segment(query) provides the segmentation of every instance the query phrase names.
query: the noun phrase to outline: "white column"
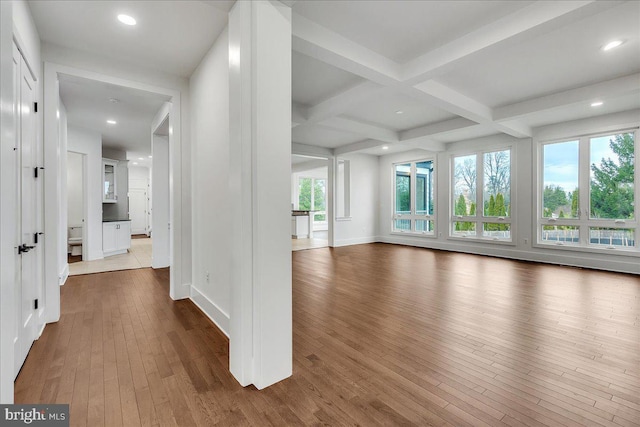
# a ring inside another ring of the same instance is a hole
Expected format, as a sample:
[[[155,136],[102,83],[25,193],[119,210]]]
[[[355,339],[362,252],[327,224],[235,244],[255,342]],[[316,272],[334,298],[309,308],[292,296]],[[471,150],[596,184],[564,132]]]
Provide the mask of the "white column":
[[[261,389],[292,375],[292,313],[290,220],[291,185],[291,9],[281,3],[265,1],[242,1],[236,3],[230,13],[229,20],[230,102],[230,186],[233,238],[231,243],[232,259],[232,301],[230,321],[230,371],[242,385],[252,384]]]

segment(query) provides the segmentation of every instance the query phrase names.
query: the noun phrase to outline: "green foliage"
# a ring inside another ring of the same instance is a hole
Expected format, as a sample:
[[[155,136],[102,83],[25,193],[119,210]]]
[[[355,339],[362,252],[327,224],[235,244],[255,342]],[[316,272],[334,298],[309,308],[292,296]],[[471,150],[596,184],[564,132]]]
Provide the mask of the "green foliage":
[[[476,203],[474,202],[472,202],[470,207],[469,216],[475,216],[476,214]]]
[[[311,210],[311,192],[312,178],[301,178],[299,181],[299,210]]]
[[[577,218],[578,216],[579,204],[579,190],[577,187],[572,194],[571,197],[571,217],[573,218]]]
[[[467,208],[466,201],[465,197],[461,194],[456,202],[455,207],[455,216],[467,216]],[[465,222],[456,222],[455,229],[457,231],[465,231],[469,230],[469,223]]]
[[[592,164],[591,169],[593,176],[590,188],[591,192],[590,196],[591,204],[590,208],[591,216],[595,218],[618,219],[634,219],[634,146],[633,133],[619,134],[609,141],[610,149],[619,157],[615,163],[611,158],[601,160],[600,165]]]
[[[543,193],[543,204],[546,213],[547,209],[550,212],[549,215],[544,215],[550,217],[552,213],[556,211],[559,207],[567,205],[568,201],[566,193],[560,186],[545,186]]]
[[[410,179],[408,175],[402,175],[396,174],[396,212],[406,212],[410,211]]]

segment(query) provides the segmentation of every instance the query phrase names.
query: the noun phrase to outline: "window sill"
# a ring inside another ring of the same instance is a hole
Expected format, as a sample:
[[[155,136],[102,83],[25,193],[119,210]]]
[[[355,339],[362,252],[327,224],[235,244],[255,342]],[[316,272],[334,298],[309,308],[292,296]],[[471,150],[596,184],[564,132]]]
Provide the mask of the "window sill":
[[[636,248],[625,249],[621,248],[593,247],[587,247],[575,245],[560,245],[553,243],[545,243],[537,242],[531,246],[535,248],[546,249],[555,249],[563,251],[570,251],[586,253],[615,255],[616,256],[640,257],[640,251]]]
[[[512,239],[508,240],[500,239],[487,238],[469,237],[455,236],[449,235],[446,240],[459,241],[469,241],[477,243],[487,243],[501,245],[511,246],[515,246],[516,244]]]
[[[389,234],[393,235],[402,236],[421,237],[436,238],[436,236],[435,232],[416,232],[408,231],[404,232],[398,231],[393,231]]]

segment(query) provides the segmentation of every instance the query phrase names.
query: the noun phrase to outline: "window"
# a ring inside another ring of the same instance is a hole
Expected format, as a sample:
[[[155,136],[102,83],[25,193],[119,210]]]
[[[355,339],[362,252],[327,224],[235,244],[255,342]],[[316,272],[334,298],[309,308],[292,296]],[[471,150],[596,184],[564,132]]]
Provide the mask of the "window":
[[[637,147],[636,131],[601,135],[591,135],[575,139],[541,144],[540,148],[541,168],[538,232],[538,243],[576,248],[638,250],[638,234],[636,204],[638,172],[635,167],[635,151]]]
[[[453,157],[452,195],[453,199],[450,236],[455,237],[473,238],[506,241],[511,241],[511,207],[512,203],[511,184],[511,149],[496,151],[484,152]]]
[[[422,161],[394,164],[394,198],[393,231],[409,232],[434,235],[434,163],[431,159]]]
[[[314,211],[313,216],[314,225],[326,223],[326,179],[311,178],[305,177],[301,177],[299,180],[299,198],[298,198],[300,210],[307,210]]]

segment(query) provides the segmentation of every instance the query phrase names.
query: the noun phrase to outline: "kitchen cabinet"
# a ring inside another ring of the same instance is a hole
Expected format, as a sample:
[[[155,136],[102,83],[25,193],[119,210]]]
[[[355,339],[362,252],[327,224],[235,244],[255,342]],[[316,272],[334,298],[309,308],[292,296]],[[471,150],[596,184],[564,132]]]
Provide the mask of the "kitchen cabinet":
[[[118,162],[115,160],[106,159],[102,159],[102,171],[103,175],[102,196],[102,203],[117,203],[117,168]]]
[[[103,253],[105,257],[113,255],[122,254],[126,253],[131,246],[131,232],[130,221],[112,221],[108,222],[103,222]]]

